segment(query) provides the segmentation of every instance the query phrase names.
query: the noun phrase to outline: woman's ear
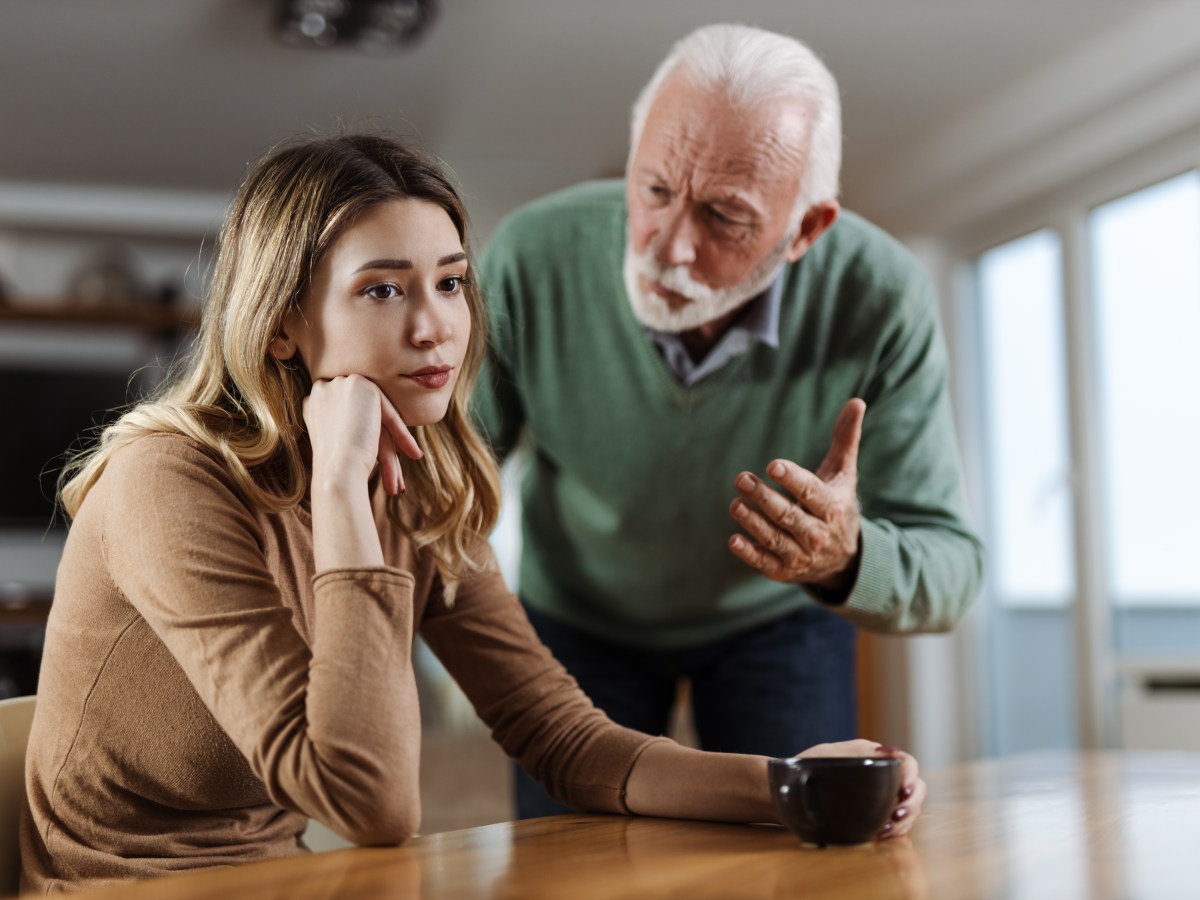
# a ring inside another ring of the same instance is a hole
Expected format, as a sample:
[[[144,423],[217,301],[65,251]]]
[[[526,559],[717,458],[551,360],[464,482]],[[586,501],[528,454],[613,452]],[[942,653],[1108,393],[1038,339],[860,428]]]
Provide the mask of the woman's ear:
[[[272,357],[280,361],[285,361],[291,359],[296,353],[296,345],[293,339],[282,329],[279,334],[272,338],[268,346],[268,351]]]
[[[297,337],[305,333],[306,323],[297,305],[291,305],[285,313],[280,323],[277,333],[270,341],[268,345],[268,352],[274,358],[282,362],[293,359],[299,352]]]

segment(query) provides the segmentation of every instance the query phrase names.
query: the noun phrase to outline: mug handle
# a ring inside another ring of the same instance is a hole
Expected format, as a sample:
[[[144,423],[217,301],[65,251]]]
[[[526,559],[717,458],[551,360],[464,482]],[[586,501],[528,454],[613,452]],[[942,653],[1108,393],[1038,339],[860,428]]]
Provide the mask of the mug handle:
[[[812,775],[812,771],[808,769],[802,769],[799,773],[798,787],[801,793],[801,802],[802,808],[807,819],[815,825],[818,824],[817,819],[812,810],[809,804],[809,799],[807,789],[807,783]]]

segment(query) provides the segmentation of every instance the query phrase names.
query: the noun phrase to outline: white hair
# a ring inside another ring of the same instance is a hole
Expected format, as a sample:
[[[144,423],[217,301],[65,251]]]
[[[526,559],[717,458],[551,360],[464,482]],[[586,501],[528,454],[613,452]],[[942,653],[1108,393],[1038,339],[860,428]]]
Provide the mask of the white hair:
[[[699,28],[676,43],[642,91],[632,109],[630,158],[636,151],[649,110],[667,79],[677,71],[693,86],[722,95],[735,108],[750,108],[773,99],[798,99],[808,107],[810,118],[809,137],[795,215],[797,219],[815,203],[838,198],[841,157],[841,114],[837,83],[828,69],[806,45],[793,38],[749,26],[718,24]]]

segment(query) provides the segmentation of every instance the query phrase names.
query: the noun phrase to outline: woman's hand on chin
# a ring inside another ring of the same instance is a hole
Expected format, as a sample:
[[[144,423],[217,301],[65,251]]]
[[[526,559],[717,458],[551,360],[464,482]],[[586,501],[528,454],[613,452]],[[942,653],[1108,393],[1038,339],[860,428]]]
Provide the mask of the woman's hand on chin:
[[[420,459],[422,452],[397,410],[375,384],[363,376],[352,374],[315,381],[309,396],[305,399],[303,413],[313,451],[314,480],[323,479],[326,487],[338,482],[348,487],[364,483],[378,463],[385,488],[392,495],[405,490],[400,461],[400,453],[412,459]]]

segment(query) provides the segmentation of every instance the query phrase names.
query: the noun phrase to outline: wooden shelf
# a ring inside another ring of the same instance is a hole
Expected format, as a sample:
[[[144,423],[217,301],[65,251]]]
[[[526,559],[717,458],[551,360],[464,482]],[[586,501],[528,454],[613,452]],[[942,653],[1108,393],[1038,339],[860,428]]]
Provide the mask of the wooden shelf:
[[[51,603],[47,600],[18,605],[0,605],[0,629],[12,626],[42,626],[46,625]]]
[[[199,323],[199,311],[152,305],[104,306],[85,306],[62,301],[25,301],[9,299],[0,304],[0,323],[11,322],[36,324],[132,326],[152,330],[190,329]]]

